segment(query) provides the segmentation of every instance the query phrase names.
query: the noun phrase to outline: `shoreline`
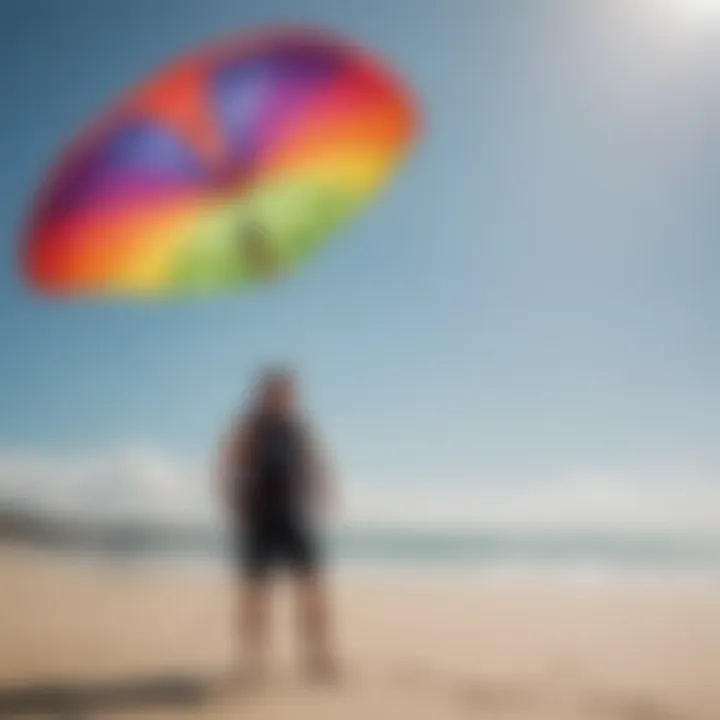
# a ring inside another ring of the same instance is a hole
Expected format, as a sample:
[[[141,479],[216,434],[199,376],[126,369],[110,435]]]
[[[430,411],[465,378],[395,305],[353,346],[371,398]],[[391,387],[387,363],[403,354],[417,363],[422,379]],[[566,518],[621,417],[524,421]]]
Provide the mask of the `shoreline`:
[[[658,589],[703,588],[720,590],[720,568],[626,566],[610,563],[584,562],[572,564],[532,563],[503,561],[487,562],[406,562],[390,560],[385,562],[359,561],[337,561],[328,563],[328,574],[334,582],[379,582],[389,584],[405,583],[434,585],[441,581],[462,585],[553,586],[572,588],[645,587]],[[103,554],[24,546],[0,546],[0,566],[5,561],[23,562],[42,567],[47,565],[71,569],[96,570],[104,573],[141,574],[159,578],[182,578],[235,579],[239,576],[229,560],[215,557],[142,556],[127,558],[109,557]]]

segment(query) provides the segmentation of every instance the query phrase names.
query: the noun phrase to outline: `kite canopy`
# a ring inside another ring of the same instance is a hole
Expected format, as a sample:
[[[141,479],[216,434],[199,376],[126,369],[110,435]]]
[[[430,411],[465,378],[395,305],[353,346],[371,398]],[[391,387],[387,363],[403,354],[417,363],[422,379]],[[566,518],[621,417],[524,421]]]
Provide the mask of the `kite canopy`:
[[[330,238],[335,230],[382,189],[408,151],[416,134],[417,116],[410,93],[381,63],[360,49],[318,32],[291,30],[240,37],[179,61],[135,90],[81,136],[52,173],[40,196],[30,227],[24,258],[26,275],[33,286],[46,293],[157,296],[211,292],[238,287],[286,274]]]

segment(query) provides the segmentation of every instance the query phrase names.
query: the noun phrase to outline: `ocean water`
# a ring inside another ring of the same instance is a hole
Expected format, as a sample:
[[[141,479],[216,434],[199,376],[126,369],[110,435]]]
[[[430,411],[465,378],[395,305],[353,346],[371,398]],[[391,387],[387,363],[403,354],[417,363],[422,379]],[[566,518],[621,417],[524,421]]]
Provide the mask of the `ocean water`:
[[[694,574],[720,579],[720,531],[713,535],[680,536],[664,533],[575,530],[520,531],[484,528],[466,529],[453,528],[433,529],[365,526],[337,530],[324,537],[323,550],[332,564],[341,568],[410,569],[468,569],[484,572],[534,572],[564,574]],[[123,563],[187,563],[218,566],[230,562],[234,553],[232,537],[219,525],[170,523],[161,524],[157,521],[91,520],[28,512],[25,508],[0,508],[0,545],[27,546],[43,551],[78,554]]]
[[[465,531],[430,532],[399,530],[338,533],[330,542],[330,554],[342,569],[381,571],[406,578],[430,569],[436,578],[438,571],[478,579],[559,581],[586,584],[614,582],[709,583],[720,584],[720,538],[679,538],[670,536],[588,532],[562,533],[536,533]]]
[[[488,574],[507,573],[571,575],[575,577],[597,577],[603,575],[658,575],[667,576],[692,575],[720,580],[720,537],[684,538],[662,535],[639,535],[604,532],[510,532],[481,530],[425,530],[364,528],[338,531],[327,536],[323,547],[329,561],[341,569],[417,570],[424,569],[470,570]],[[218,566],[232,561],[233,549],[232,538],[216,529],[199,528],[193,529],[151,530],[120,526],[94,534],[83,533],[25,538],[20,543],[49,551],[78,554],[129,564],[185,564]],[[19,541],[5,539],[14,545]]]

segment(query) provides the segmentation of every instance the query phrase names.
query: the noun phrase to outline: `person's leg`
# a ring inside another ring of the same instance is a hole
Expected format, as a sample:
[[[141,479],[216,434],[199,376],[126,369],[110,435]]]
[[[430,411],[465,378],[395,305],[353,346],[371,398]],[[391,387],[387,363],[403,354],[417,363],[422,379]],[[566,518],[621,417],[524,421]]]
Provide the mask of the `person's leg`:
[[[329,599],[319,555],[320,550],[317,540],[309,529],[296,525],[291,525],[288,529],[286,548],[289,561],[296,577],[296,599],[298,628],[304,651],[310,670],[315,673],[326,676],[334,673],[336,669],[333,654],[330,621]]]
[[[253,678],[258,678],[264,670],[268,643],[269,611],[269,583],[264,575],[256,574],[248,577],[245,581],[241,597],[240,618],[240,634],[244,670]]]
[[[269,575],[272,559],[272,538],[269,533],[259,528],[249,528],[244,538],[244,578],[239,600],[238,614],[241,655],[244,670],[252,676],[259,676],[263,671],[267,652],[268,638],[270,591]]]
[[[297,604],[299,629],[310,671],[324,675],[334,674],[336,669],[331,644],[330,630],[329,607],[326,587],[320,573],[316,571],[300,572],[297,581]]]

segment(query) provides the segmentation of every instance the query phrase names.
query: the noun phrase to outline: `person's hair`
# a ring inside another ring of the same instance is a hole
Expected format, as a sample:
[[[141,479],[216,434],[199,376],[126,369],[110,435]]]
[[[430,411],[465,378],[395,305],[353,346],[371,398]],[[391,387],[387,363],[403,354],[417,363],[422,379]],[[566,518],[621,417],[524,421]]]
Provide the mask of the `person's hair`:
[[[269,393],[279,387],[294,384],[295,378],[294,374],[289,368],[278,366],[263,369],[259,377],[256,387],[256,407],[260,407]]]

